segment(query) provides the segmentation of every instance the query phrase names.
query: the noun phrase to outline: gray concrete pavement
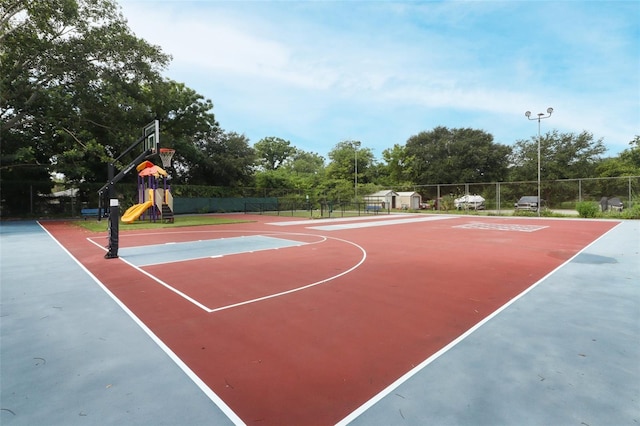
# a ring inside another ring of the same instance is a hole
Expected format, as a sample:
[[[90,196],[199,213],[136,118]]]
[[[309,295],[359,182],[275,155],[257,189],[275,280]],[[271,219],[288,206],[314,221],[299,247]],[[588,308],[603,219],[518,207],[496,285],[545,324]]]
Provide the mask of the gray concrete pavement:
[[[232,423],[188,376],[94,280],[51,238],[35,223],[10,222],[0,225],[0,422],[3,426],[104,425],[223,425]]]
[[[388,390],[361,410],[361,414],[353,418],[352,425],[559,425],[640,425],[640,221],[627,221],[615,228],[448,351],[401,384]]]

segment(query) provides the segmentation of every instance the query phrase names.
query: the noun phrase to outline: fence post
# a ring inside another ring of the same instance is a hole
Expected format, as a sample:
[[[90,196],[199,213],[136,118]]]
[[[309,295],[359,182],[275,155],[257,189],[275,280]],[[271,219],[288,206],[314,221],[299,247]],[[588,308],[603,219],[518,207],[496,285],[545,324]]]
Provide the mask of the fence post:
[[[582,179],[578,179],[579,187],[579,200],[577,201],[582,202],[582,196],[581,185]]]

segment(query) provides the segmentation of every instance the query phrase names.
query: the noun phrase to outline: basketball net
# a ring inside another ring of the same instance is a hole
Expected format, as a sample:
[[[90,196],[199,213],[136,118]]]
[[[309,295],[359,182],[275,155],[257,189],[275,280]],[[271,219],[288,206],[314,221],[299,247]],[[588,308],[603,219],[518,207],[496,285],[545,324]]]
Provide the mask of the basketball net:
[[[163,167],[167,168],[171,167],[171,160],[175,152],[175,150],[174,149],[164,148],[160,148],[159,151],[159,155],[161,159],[163,166]]]

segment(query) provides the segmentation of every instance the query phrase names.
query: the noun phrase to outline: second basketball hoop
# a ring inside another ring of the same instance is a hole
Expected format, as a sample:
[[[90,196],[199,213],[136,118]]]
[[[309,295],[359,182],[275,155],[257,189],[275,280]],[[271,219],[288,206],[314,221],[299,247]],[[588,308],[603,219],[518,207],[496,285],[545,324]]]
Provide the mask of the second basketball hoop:
[[[171,160],[175,152],[175,150],[174,149],[166,148],[160,148],[159,151],[159,155],[163,165],[163,167],[167,168],[171,167]]]

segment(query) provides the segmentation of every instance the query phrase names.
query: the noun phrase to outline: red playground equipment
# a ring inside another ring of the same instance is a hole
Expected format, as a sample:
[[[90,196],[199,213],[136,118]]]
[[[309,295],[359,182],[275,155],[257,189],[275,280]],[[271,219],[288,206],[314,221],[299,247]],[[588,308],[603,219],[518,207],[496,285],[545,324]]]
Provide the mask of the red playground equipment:
[[[149,161],[144,161],[137,166],[138,176],[138,203],[127,209],[121,218],[121,222],[130,224],[141,218],[144,219],[148,215],[149,220],[155,222],[159,220],[170,222],[174,222],[173,207],[173,198],[167,180],[168,173],[165,170]]]

